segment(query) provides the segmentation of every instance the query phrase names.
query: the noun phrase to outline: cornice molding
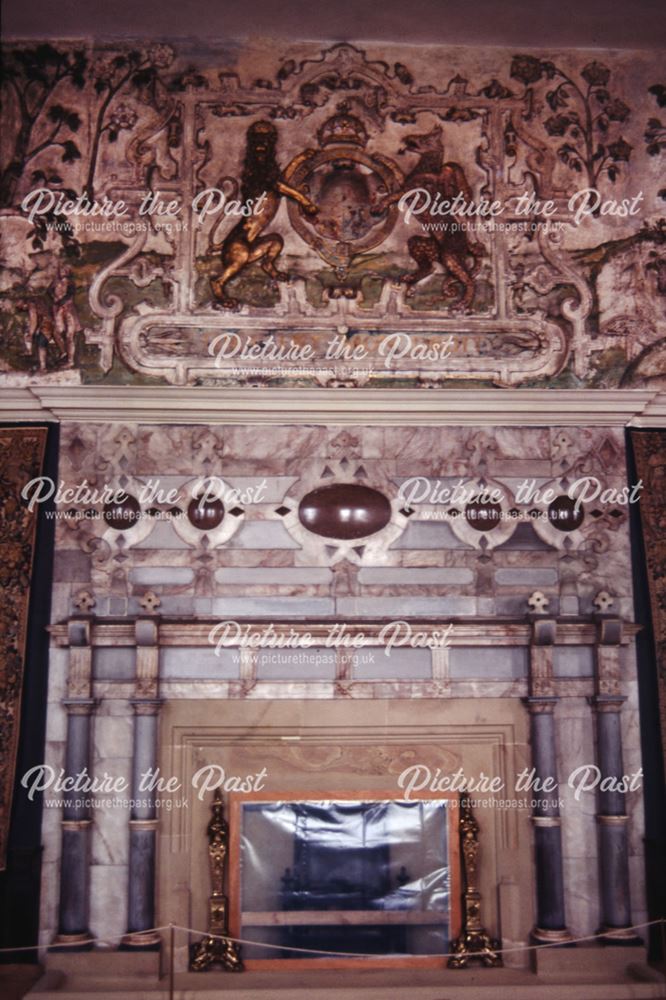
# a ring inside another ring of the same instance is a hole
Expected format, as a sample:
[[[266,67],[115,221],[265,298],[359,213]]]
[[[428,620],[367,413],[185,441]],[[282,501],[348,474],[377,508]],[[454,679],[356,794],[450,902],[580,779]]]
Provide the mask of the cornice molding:
[[[632,426],[642,428],[666,428],[666,392],[655,393],[650,401],[644,409],[641,414],[637,414],[631,425]]]
[[[0,386],[0,421],[5,422],[18,421],[53,421],[57,419],[35,394],[28,388],[9,388]]]
[[[37,421],[130,422],[176,424],[232,424],[259,425],[312,424],[391,426],[567,426],[666,427],[666,393],[651,390],[441,389],[312,389],[97,386],[35,386],[3,389],[0,399],[0,421]]]
[[[240,638],[224,642],[224,648],[244,647],[253,650],[265,648],[309,648],[305,646],[289,646],[296,636],[311,636],[310,647],[329,644],[329,648],[345,647],[344,641],[332,642],[335,626],[341,626],[346,637],[361,636],[363,640],[357,648],[387,645],[381,630],[394,624],[394,620],[366,621],[338,619],[303,621],[299,619],[256,619],[240,618]],[[431,638],[433,647],[480,645],[485,646],[530,646],[533,642],[533,622],[526,618],[493,618],[471,616],[464,618],[408,618],[413,632]],[[221,620],[212,618],[173,619],[156,616],[152,619],[160,632],[155,644],[165,647],[214,647],[218,637],[217,632],[211,641],[210,632]],[[89,623],[90,646],[133,646],[137,645],[135,619],[111,619],[75,616],[70,621],[80,625],[83,620]],[[598,619],[594,616],[554,618],[554,645],[598,645]],[[62,621],[49,627],[54,646],[62,648],[71,646],[68,621]],[[641,629],[641,625],[624,621],[619,645],[629,645]],[[267,628],[275,636],[284,637],[284,644],[267,639],[263,644],[259,640],[266,635]],[[254,643],[246,636],[255,636]],[[445,629],[446,641],[441,640]]]

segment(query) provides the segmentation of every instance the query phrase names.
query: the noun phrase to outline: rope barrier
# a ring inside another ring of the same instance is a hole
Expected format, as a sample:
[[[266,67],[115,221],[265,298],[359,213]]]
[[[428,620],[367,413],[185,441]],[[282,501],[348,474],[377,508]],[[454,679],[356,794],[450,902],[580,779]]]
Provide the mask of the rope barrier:
[[[215,934],[208,931],[171,924],[147,929],[143,933],[157,933],[179,931],[216,940],[228,940],[237,944],[298,953],[348,958],[375,959],[382,956],[360,953],[327,951],[272,944],[226,935]],[[613,930],[561,941],[496,949],[495,954],[504,954],[537,950],[601,939],[607,941],[613,938]],[[124,939],[125,935],[116,938],[106,939],[92,938],[74,942],[55,943],[57,949],[78,948],[89,945],[107,945],[111,947]],[[621,928],[623,936],[628,930],[634,931],[660,925],[666,926],[666,917]],[[31,945],[12,948],[0,948],[0,954],[33,951],[44,948],[48,949],[55,946]],[[456,957],[456,953],[447,953],[435,956],[444,959]]]
[[[208,932],[203,932],[173,924],[175,929],[186,933],[199,934],[217,940],[229,940],[236,944],[251,945],[281,951],[289,951],[328,956],[370,959],[376,959],[383,956],[360,953],[314,950],[254,941],[234,937],[230,935],[218,935]],[[584,941],[600,939],[608,940],[613,937],[612,931],[572,939],[568,939],[564,942],[558,941],[547,943],[499,949],[494,950],[494,954],[503,954],[543,949],[578,943]],[[641,929],[662,924],[666,925],[666,918],[660,918],[655,920],[622,928],[622,932]],[[445,959],[457,957],[457,953],[439,954],[435,957]]]
[[[78,948],[89,945],[106,945],[110,948],[117,944],[122,942],[126,935],[122,935],[115,938],[108,938],[104,939],[96,938],[92,938],[63,943],[56,942],[49,945],[36,944],[27,946],[0,948],[0,954],[7,953],[14,953],[56,948],[59,950],[67,948]],[[163,926],[149,929],[144,933],[155,933],[168,931],[172,925],[168,924]]]

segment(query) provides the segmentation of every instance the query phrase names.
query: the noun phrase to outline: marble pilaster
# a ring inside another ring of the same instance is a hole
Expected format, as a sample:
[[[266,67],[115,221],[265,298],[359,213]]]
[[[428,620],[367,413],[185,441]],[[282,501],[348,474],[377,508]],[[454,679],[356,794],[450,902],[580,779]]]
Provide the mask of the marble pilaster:
[[[125,948],[154,948],[159,945],[160,936],[151,930],[155,927],[155,871],[157,820],[156,790],[150,775],[154,775],[157,767],[159,713],[161,702],[158,698],[159,658],[159,627],[156,618],[140,618],[135,622],[136,654],[136,696],[132,701],[134,713],[132,773],[132,805],[129,827],[128,931],[122,942]]]
[[[623,623],[621,619],[601,613],[597,616],[598,628],[598,642],[596,646],[595,696],[589,700],[596,716],[598,766],[601,773],[598,794],[598,812],[602,925],[600,931],[607,933],[609,942],[640,943],[640,939],[631,928],[632,922],[630,896],[628,822],[625,803],[626,793],[620,784],[624,773],[622,746],[621,713],[625,698],[621,693],[620,682],[621,673],[620,650]],[[599,607],[605,607],[607,595],[599,594],[595,603]]]
[[[548,602],[539,591],[528,600],[531,608],[538,609],[529,615],[532,625],[532,639],[530,647],[529,688],[530,694],[525,703],[530,715],[530,732],[534,778],[534,805],[533,813],[536,885],[537,891],[536,922],[531,935],[536,942],[569,942],[571,935],[566,925],[561,823],[558,792],[558,773],[554,709],[558,700],[555,694],[553,671],[553,648],[556,636],[556,620],[544,614]]]
[[[67,696],[62,700],[67,712],[64,791],[61,825],[62,838],[58,930],[52,946],[73,946],[90,947],[91,937],[89,926],[90,862],[91,817],[90,800],[81,783],[89,774],[91,755],[91,719],[96,705],[92,695],[92,651],[90,643],[90,620],[86,618],[72,619],[68,622],[69,660]]]

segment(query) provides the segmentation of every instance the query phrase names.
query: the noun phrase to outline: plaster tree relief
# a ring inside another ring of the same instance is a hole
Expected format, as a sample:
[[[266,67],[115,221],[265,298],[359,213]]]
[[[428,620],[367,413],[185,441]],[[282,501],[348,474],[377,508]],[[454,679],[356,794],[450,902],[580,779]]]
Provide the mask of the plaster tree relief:
[[[630,263],[638,274],[639,287],[649,285],[651,294],[639,303],[638,323],[634,320],[634,327],[641,325],[643,332],[646,322],[651,323],[658,336],[638,336],[634,338],[631,362],[624,373],[620,384],[638,387],[663,387],[666,383],[666,327],[664,321],[664,297],[666,293],[666,253],[663,248],[666,238],[666,226],[661,218],[654,227],[645,226],[633,239],[628,237],[631,256]],[[666,125],[657,117],[651,116],[648,121],[644,136],[646,152],[660,167],[663,162],[661,158],[666,150]],[[649,87],[649,92],[660,109],[666,107],[666,85],[655,84]],[[662,187],[657,194],[662,202],[666,201],[666,187]],[[630,317],[622,316],[625,327],[631,322]],[[653,302],[656,308],[650,309],[649,302]],[[634,249],[637,244],[641,244],[640,250]]]
[[[666,149],[666,125],[663,124],[660,118],[655,117],[651,117],[648,122],[644,137],[649,156],[657,156]],[[653,95],[659,108],[666,108],[666,86],[663,84],[655,84],[649,88],[649,92]],[[666,188],[659,192],[662,198],[666,196]]]
[[[528,55],[518,55],[512,60],[511,77],[521,81],[529,88],[539,85],[543,80],[550,88],[545,95],[546,104],[554,113],[542,123],[543,130],[555,141],[557,157],[569,170],[583,175],[588,187],[595,188],[604,176],[613,184],[619,176],[623,165],[629,162],[633,148],[624,138],[618,128],[630,118],[630,108],[616,96],[612,96],[608,89],[612,71],[604,64],[594,61],[584,66],[576,80],[552,61],[538,59]]]
[[[664,144],[650,105],[661,97],[657,85],[634,79],[631,57],[443,51],[434,59],[415,50],[380,60],[352,45],[299,46],[288,56],[245,48],[232,55],[201,46],[194,52],[163,43],[143,47],[55,44],[9,50],[4,79],[10,122],[2,157],[3,328],[5,381],[165,382],[175,384],[445,385],[471,379],[481,385],[628,386],[663,377],[663,225],[659,219],[655,162]],[[625,294],[616,295],[619,271]]]
[[[81,158],[81,152],[75,138],[81,127],[82,121],[76,104],[72,99],[71,88],[81,93],[86,86],[87,55],[82,49],[66,50],[45,44],[34,48],[27,48],[7,53],[3,59],[2,83],[14,107],[16,127],[7,162],[3,168],[0,180],[0,199],[3,207],[8,208],[14,205],[19,185],[26,171],[31,170],[33,178],[47,180],[57,186],[63,183],[62,177],[54,172],[35,171],[35,161],[46,159],[41,155],[55,150],[62,164],[69,164]],[[59,103],[67,83],[70,87],[68,106]]]

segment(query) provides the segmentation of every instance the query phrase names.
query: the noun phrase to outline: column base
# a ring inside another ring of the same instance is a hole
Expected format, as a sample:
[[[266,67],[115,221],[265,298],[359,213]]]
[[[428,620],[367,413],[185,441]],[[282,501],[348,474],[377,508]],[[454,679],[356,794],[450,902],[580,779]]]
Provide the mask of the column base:
[[[596,931],[600,936],[598,940],[600,944],[624,947],[635,947],[644,945],[644,941],[633,929],[620,927],[615,928],[604,925]]]
[[[162,937],[158,932],[152,931],[138,931],[134,932],[129,932],[123,936],[119,949],[120,951],[129,950],[135,951],[139,950],[155,951],[160,949],[162,944]]]
[[[568,928],[556,929],[550,929],[540,928],[535,926],[531,932],[530,937],[533,943],[542,944],[569,946],[574,946],[573,937]]]
[[[92,949],[95,943],[95,939],[91,932],[86,932],[70,934],[64,933],[58,933],[49,946],[48,950],[53,952],[88,951]]]

